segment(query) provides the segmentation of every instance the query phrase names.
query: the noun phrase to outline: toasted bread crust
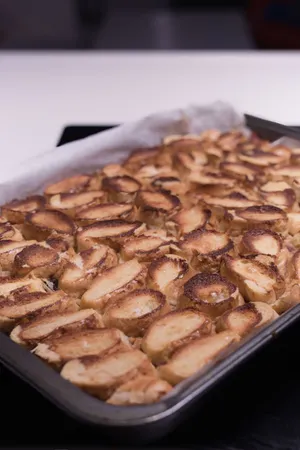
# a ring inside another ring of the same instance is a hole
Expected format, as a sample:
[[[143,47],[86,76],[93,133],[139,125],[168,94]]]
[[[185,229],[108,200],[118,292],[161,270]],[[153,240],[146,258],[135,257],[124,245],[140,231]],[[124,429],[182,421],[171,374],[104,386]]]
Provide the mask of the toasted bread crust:
[[[92,174],[76,174],[46,186],[43,195],[35,195],[3,204],[0,219],[0,329],[9,334],[15,342],[26,347],[57,370],[61,370],[62,376],[93,395],[114,405],[136,405],[156,402],[169,392],[171,387],[197,372],[204,371],[234,348],[240,340],[252,335],[300,302],[300,149],[292,149],[263,140],[253,133],[245,134],[238,129],[223,132],[213,129],[197,134],[173,135],[164,137],[156,147],[135,149],[124,161],[98,168]]]

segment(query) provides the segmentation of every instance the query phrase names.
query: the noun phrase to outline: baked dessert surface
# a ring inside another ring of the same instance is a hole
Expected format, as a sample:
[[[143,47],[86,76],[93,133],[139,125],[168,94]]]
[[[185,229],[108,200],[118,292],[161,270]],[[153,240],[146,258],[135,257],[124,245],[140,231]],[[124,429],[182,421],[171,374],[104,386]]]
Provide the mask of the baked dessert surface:
[[[2,206],[0,221],[0,328],[18,344],[26,347],[65,378],[90,394],[113,405],[143,404],[157,402],[171,391],[174,386],[197,372],[201,373],[225,357],[247,338],[277,318],[300,301],[300,168],[297,164],[298,149],[275,146],[253,134],[247,137],[235,129],[225,134],[213,129],[199,135],[167,136],[158,147],[134,150],[122,164],[111,164],[90,174],[79,174],[45,187],[44,194],[16,200]]]

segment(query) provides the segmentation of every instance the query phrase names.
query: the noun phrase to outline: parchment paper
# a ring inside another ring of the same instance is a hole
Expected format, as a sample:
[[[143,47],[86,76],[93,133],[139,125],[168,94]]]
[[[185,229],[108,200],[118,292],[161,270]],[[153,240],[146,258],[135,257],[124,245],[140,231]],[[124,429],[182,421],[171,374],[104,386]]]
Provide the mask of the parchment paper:
[[[215,128],[226,131],[232,128],[239,128],[244,126],[243,115],[234,110],[231,105],[221,102],[216,102],[206,106],[192,105],[182,109],[167,111],[151,115],[137,121],[124,124],[118,127],[60,147],[52,149],[37,157],[29,159],[21,165],[17,164],[12,173],[2,173],[0,168],[0,204],[35,193],[39,192],[48,184],[74,174],[91,172],[106,164],[120,162],[134,149],[159,144],[165,135],[176,134],[198,133],[206,129]]]

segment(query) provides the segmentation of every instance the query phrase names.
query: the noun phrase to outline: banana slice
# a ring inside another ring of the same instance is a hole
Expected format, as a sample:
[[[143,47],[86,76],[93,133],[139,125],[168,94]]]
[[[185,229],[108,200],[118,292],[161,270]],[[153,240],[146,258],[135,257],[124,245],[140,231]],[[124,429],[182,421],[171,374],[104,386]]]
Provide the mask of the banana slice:
[[[101,329],[88,329],[71,333],[55,338],[51,338],[51,337],[40,343],[34,348],[33,352],[42,359],[55,366],[60,366],[73,359],[91,355],[105,355],[120,351],[125,351],[131,348],[128,338],[119,330],[114,328],[109,329],[105,328]]]
[[[293,236],[300,232],[300,214],[299,212],[295,213],[293,212],[287,214],[288,222],[287,226],[288,230],[288,233],[292,235]]]
[[[288,162],[290,158],[291,154],[291,150],[285,147],[273,147],[271,151],[265,151],[258,149],[243,150],[238,153],[239,160],[249,163],[256,166],[265,167],[272,165],[283,164]]]
[[[10,223],[7,222],[3,224],[0,224],[0,240],[18,241],[22,241],[23,239],[23,237],[21,233],[17,228],[10,224]]]
[[[105,199],[105,193],[102,191],[85,191],[87,192],[71,193],[57,194],[50,197],[49,202],[50,207],[56,210],[58,210],[66,214],[71,217],[74,217],[79,209],[84,207],[93,206],[97,204],[102,203]]]
[[[69,261],[65,266],[62,274],[59,279],[59,287],[66,292],[80,295],[89,288],[94,278],[105,270],[118,264],[118,258],[114,250],[107,246],[99,245],[99,246],[91,248],[77,254],[72,258]]]
[[[104,178],[102,181],[102,187],[104,191],[108,192],[109,201],[110,200],[113,202],[120,202],[129,203],[133,201],[137,193],[140,189],[142,185],[139,181],[127,175],[122,176],[117,176]]]
[[[56,235],[61,236],[65,239],[71,244],[73,244],[75,231],[76,231],[76,226],[72,219],[67,215],[60,211],[54,210],[46,210],[42,211],[38,211],[34,213],[27,214],[24,224],[23,233],[26,239],[35,239],[38,241],[42,241],[46,239],[51,235]]]
[[[257,176],[260,175],[260,171],[258,167],[256,166],[252,166],[251,164],[243,163],[235,163],[225,162],[220,164],[220,168],[222,172],[226,174],[228,176],[233,177],[239,180],[252,182],[256,180]]]
[[[240,210],[236,211],[235,213],[239,218],[244,220],[243,224],[238,224],[248,228],[262,228],[267,229],[284,234],[286,233],[288,220],[286,213],[281,209],[272,205],[265,205],[261,206],[255,206]]]
[[[21,293],[9,296],[0,302],[0,329],[6,331],[11,331],[18,321],[27,318],[31,318],[39,314],[40,316],[46,313],[51,312],[59,313],[67,311],[76,311],[79,309],[76,299],[68,297],[63,291],[57,291],[53,293],[37,292],[25,293]]]
[[[236,149],[238,145],[240,145],[244,143],[247,143],[247,137],[241,132],[237,130],[232,130],[232,131],[221,133],[217,141],[218,146],[219,146],[224,150],[230,152]]]
[[[100,172],[100,178],[102,179],[106,177],[110,177],[128,175],[129,173],[119,164],[111,164],[104,166]]]
[[[10,222],[13,224],[22,224],[24,221],[27,213],[36,211],[37,210],[42,209],[46,206],[46,201],[44,197],[39,195],[33,195],[35,196],[28,197],[22,200],[15,200],[2,206],[1,208],[3,216]]]
[[[71,177],[62,180],[56,183],[50,185],[46,187],[44,193],[48,198],[53,195],[60,194],[80,192],[86,190],[97,190],[99,187],[99,183],[98,178],[92,175],[86,175],[80,174],[82,175],[75,175]]]
[[[171,385],[165,381],[149,376],[140,376],[136,378],[125,383],[118,388],[107,401],[107,403],[115,405],[121,405],[125,406],[143,404],[149,404],[157,402],[164,396],[172,389]]]
[[[147,273],[147,269],[135,259],[134,259],[109,269],[95,278],[90,287],[84,294],[82,297],[81,303],[82,307],[87,308],[93,307],[98,310],[103,311],[107,305],[107,304],[112,302],[136,289],[141,288],[144,286]]]
[[[212,230],[205,230],[196,230],[183,236],[182,240],[178,241],[178,246],[183,255],[190,261],[193,268],[204,270],[214,270],[219,268],[222,255],[233,249],[233,243],[226,233],[222,233]]]
[[[214,206],[226,208],[230,210],[234,210],[244,208],[252,207],[257,205],[259,203],[255,200],[250,200],[244,195],[238,192],[232,192],[230,195],[223,197],[207,195],[208,194],[202,194],[197,197],[203,201],[209,206]]]
[[[203,193],[203,187],[208,186],[211,188],[210,193],[213,195],[220,195],[227,189],[232,189],[237,183],[235,179],[228,177],[220,175],[219,171],[211,172],[200,172],[194,171],[189,175],[189,180],[193,185],[194,189],[200,188]]]
[[[221,134],[221,133],[219,130],[215,129],[208,129],[210,130],[206,130],[200,133],[199,137],[201,141],[208,142],[208,143],[215,142],[220,138]]]
[[[104,400],[108,399],[118,387],[132,379],[136,378],[140,375],[146,375],[155,377],[156,373],[155,369],[149,361],[146,355],[138,350],[129,350],[120,352],[114,353],[105,357],[97,356],[85,356],[81,358],[73,359],[65,364],[61,372],[61,376],[79,387],[96,396]]]
[[[175,352],[171,359],[166,364],[159,367],[158,371],[160,376],[172,385],[175,385],[199,371],[206,368],[207,365],[217,361],[235,348],[235,344],[239,342],[240,338],[237,334],[230,331],[225,331],[215,335],[195,340],[188,343]]]
[[[227,330],[234,332],[242,337],[259,328],[270,323],[278,317],[278,315],[269,304],[259,302],[254,303],[248,303],[237,307],[224,313],[218,320],[216,324],[216,332]]]
[[[200,311],[205,313],[214,318],[219,316],[226,311],[244,303],[237,287],[226,279],[218,274],[200,273],[189,279],[184,285],[183,294],[179,301],[180,307],[192,307]]]
[[[211,333],[212,329],[212,323],[209,317],[202,313],[193,309],[186,309],[178,311],[174,311],[156,320],[148,329],[142,341],[141,346],[142,350],[147,354],[154,364],[160,364],[166,361],[171,354],[179,347],[189,341]]]
[[[261,195],[266,202],[272,205],[276,206],[285,210],[298,210],[298,205],[296,202],[296,192],[292,189],[290,185],[283,181],[278,181],[276,182],[268,182],[260,187],[260,191]]]
[[[46,287],[42,280],[34,277],[23,277],[25,278],[8,276],[6,277],[0,277],[0,295],[5,297],[12,293],[17,291],[28,292],[46,292]]]
[[[129,221],[133,221],[136,217],[136,209],[133,205],[126,203],[104,203],[104,204],[82,208],[78,210],[75,216],[75,220],[79,225],[84,226],[92,224],[98,221],[110,220],[115,219],[123,219]]]
[[[292,265],[293,275],[296,276],[297,280],[300,280],[300,250],[298,250],[293,256],[291,261]]]
[[[173,234],[178,237],[191,232],[197,229],[204,228],[211,216],[211,212],[209,209],[205,209],[199,206],[195,206],[188,209],[183,209],[170,218],[166,224],[167,229]]]
[[[60,314],[53,313],[42,316],[21,324],[14,328],[11,333],[10,336],[13,341],[21,345],[32,347],[36,345],[41,341],[51,336],[55,337],[59,337],[63,335],[67,332],[89,329],[102,328],[103,324],[102,318],[94,309],[86,309],[73,312],[67,312]]]
[[[33,240],[28,241],[22,240],[23,241],[6,240],[2,240],[0,243],[0,266],[2,270],[7,271],[11,271],[13,267],[15,256],[25,248],[32,245],[37,242]]]
[[[169,304],[176,305],[176,304],[180,289],[189,271],[189,266],[186,260],[176,255],[169,254],[152,261],[148,269],[148,285],[153,289],[161,291],[167,298]]]
[[[147,190],[139,191],[136,198],[136,205],[138,206],[140,213],[140,217],[142,221],[150,225],[161,226],[163,225],[170,214],[180,209],[181,205],[179,198],[164,191],[163,190],[154,192]]]
[[[239,288],[239,290],[244,298],[248,301],[257,302],[264,302],[272,305],[285,291],[285,283],[275,266],[267,266],[255,260],[243,258],[233,258],[226,254],[223,259],[223,263],[221,267],[221,273]]]
[[[256,228],[248,231],[243,234],[242,239],[239,246],[239,253],[242,255],[253,255],[260,254],[273,256],[277,256],[281,252],[282,248],[282,237],[278,234],[274,232],[263,229]]]
[[[126,239],[140,235],[146,230],[146,225],[139,221],[133,222],[129,222],[122,220],[114,219],[116,220],[107,220],[94,223],[78,230],[77,235],[77,246],[80,251],[84,250],[99,244],[104,244],[109,245],[118,250]]]
[[[123,331],[126,335],[134,337],[142,336],[151,323],[159,316],[167,312],[169,308],[164,295],[158,291],[156,291],[149,289],[140,289],[134,291],[115,302],[107,308],[103,316],[104,323],[108,327],[115,327]]]
[[[12,269],[12,273],[20,276],[24,276],[30,273],[35,276],[43,278],[47,278],[53,276],[61,269],[62,261],[59,254],[53,249],[44,245],[37,244],[33,244],[24,248],[19,252],[16,255],[14,259]]]
[[[145,236],[141,235],[141,236],[134,238],[126,240],[123,245],[120,252],[121,257],[125,261],[136,258],[140,261],[144,261],[147,262],[164,255],[170,252],[170,246],[173,242],[169,239],[165,239],[158,236]]]
[[[173,155],[172,160],[173,167],[178,171],[181,176],[187,176],[191,173],[198,169],[198,170],[202,170],[202,169],[208,162],[208,155],[202,150],[193,149],[190,151],[179,151]]]

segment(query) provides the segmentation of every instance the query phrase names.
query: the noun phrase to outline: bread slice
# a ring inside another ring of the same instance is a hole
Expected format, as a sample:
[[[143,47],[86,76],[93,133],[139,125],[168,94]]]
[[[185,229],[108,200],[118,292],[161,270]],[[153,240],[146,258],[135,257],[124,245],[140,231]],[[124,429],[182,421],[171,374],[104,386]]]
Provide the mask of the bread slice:
[[[121,405],[125,406],[143,404],[148,404],[157,402],[169,392],[173,388],[170,384],[163,380],[161,380],[151,376],[138,376],[138,377],[125,383],[118,388],[106,402],[113,405]]]
[[[193,375],[197,372],[204,369],[209,364],[217,361],[220,357],[224,357],[231,349],[234,349],[234,344],[238,343],[240,339],[239,335],[230,331],[225,331],[218,334],[195,340],[183,346],[175,352],[171,359],[165,364],[159,367],[158,370],[160,376],[172,385],[176,385],[187,378]]]
[[[143,339],[141,345],[142,350],[147,354],[154,364],[160,364],[166,361],[170,354],[177,348],[189,341],[211,333],[212,329],[212,322],[209,317],[202,313],[192,309],[186,309],[172,312],[158,319],[150,326]]]
[[[140,288],[144,286],[147,273],[147,268],[134,259],[116,266],[105,271],[94,279],[90,287],[83,295],[81,301],[82,307],[87,308],[91,307],[103,312],[108,303],[112,302],[136,289]]]
[[[54,366],[60,366],[70,360],[84,356],[97,355],[106,355],[115,352],[129,350],[131,346],[127,337],[119,330],[115,328],[105,328],[101,329],[88,329],[71,333],[55,338],[50,337],[37,345],[33,351],[38,356]]]
[[[97,356],[87,356],[71,360],[65,364],[61,372],[62,377],[70,381],[79,387],[104,400],[108,399],[119,386],[140,375],[156,376],[156,371],[145,354],[138,350],[129,350],[120,352],[114,353],[105,357]]]
[[[51,335],[58,337],[69,331],[97,328],[103,327],[103,322],[101,317],[94,309],[87,309],[85,310],[81,310],[74,312],[65,313],[58,315],[54,313],[45,315],[19,325],[12,330],[10,336],[13,341],[19,344],[32,347]]]

